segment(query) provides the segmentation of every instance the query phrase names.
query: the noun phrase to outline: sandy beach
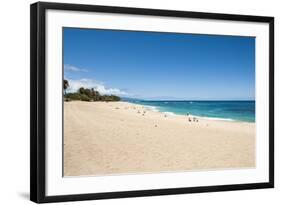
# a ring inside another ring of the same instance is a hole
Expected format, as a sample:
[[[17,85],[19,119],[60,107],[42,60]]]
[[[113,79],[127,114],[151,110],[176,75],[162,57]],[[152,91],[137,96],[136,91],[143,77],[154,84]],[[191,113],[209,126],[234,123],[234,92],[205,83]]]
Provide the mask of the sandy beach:
[[[64,102],[64,176],[96,175],[138,173],[144,173],[174,171],[247,168],[255,166],[255,123],[212,120],[198,118],[198,122],[192,120],[189,122],[189,116],[171,115],[155,111],[143,106],[125,102],[91,102],[74,101],[70,102]]]

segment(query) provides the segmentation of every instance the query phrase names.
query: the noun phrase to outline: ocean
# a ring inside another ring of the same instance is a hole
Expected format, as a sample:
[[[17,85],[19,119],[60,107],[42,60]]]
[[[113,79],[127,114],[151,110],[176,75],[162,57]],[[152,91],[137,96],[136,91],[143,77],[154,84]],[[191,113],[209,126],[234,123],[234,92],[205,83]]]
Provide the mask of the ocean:
[[[159,101],[137,100],[125,100],[125,101],[151,107],[151,109],[166,113],[182,115],[187,115],[187,113],[194,116],[219,120],[239,121],[248,122],[255,122],[255,101]]]

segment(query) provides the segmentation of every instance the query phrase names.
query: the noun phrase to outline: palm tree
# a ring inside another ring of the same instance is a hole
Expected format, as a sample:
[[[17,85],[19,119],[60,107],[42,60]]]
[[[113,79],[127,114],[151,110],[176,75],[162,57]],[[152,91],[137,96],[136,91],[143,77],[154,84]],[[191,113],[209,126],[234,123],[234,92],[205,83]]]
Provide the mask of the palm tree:
[[[69,82],[68,81],[64,79],[63,84],[64,94],[66,94],[66,90],[69,86]]]

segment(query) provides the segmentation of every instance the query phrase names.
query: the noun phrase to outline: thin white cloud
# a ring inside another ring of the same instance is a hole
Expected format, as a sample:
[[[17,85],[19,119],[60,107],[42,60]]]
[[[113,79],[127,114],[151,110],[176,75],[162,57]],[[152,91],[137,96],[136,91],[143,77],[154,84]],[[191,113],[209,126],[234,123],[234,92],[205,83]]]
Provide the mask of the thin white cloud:
[[[81,72],[85,72],[89,71],[86,69],[78,68],[78,67],[66,64],[65,66],[64,64],[64,70],[66,71]]]
[[[84,78],[76,80],[68,79],[70,87],[69,86],[68,91],[72,92],[76,92],[78,89],[82,87],[87,88],[93,88],[97,91],[104,95],[128,95],[128,93],[117,88],[108,88],[103,85],[104,84],[93,79],[90,79]]]

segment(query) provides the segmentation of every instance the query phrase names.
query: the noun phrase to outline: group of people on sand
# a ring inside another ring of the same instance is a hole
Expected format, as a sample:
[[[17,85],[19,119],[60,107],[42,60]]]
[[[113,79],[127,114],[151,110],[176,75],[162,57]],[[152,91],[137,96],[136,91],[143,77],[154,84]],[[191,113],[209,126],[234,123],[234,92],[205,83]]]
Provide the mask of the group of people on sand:
[[[185,114],[188,116],[188,121],[191,122],[199,122],[198,118],[190,116],[190,114],[189,113]],[[165,114],[164,117],[167,117],[169,115]]]
[[[144,115],[143,116],[145,115],[146,111],[144,109],[141,114],[141,112],[141,111],[139,109],[137,113],[140,114]]]
[[[188,117],[188,121],[190,122],[194,121],[192,122],[199,122],[199,120],[195,117]],[[190,116],[190,114],[188,113],[185,115]]]
[[[194,117],[193,117],[188,113],[185,115],[188,117],[188,121],[191,122],[199,122],[198,118]],[[138,114],[142,114],[143,116],[147,113],[146,112],[145,110],[142,111],[138,110],[137,112]],[[121,109],[119,107],[115,107],[115,109]],[[165,113],[164,117],[168,117],[167,113],[166,115]],[[128,107],[123,108],[126,109],[128,109]],[[133,109],[136,109],[136,107],[133,107]]]
[[[195,117],[191,118],[190,116],[188,119],[189,122],[199,122],[199,120]]]

